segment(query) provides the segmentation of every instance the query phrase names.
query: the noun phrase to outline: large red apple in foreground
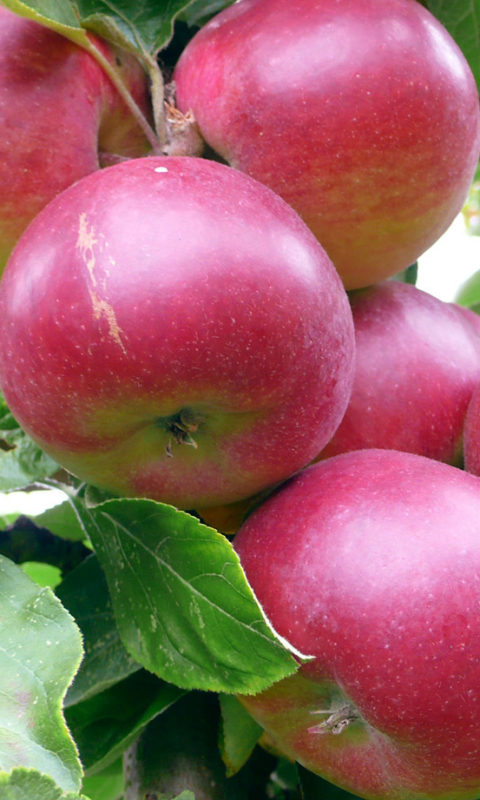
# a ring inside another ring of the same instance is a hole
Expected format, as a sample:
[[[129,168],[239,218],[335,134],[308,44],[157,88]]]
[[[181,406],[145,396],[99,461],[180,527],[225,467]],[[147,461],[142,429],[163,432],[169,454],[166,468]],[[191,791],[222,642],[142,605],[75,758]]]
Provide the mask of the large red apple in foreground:
[[[111,167],[90,175],[57,197],[33,222],[16,247],[0,285],[0,383],[12,412],[28,433],[63,466],[86,481],[119,494],[151,497],[185,508],[195,508],[233,502],[280,481],[307,464],[331,437],[345,411],[353,377],[353,324],[348,299],[337,274],[322,248],[295,212],[269,189],[231,168],[204,159],[146,157]]]
[[[265,728],[279,748],[311,770],[366,800],[472,800],[480,796],[480,480],[456,468],[418,456],[394,451],[366,450],[343,455],[312,466],[287,483],[245,522],[234,541],[248,579],[274,628],[302,652],[315,657],[294,675],[256,696],[241,698],[248,710]]]
[[[99,152],[128,156],[142,156],[150,147],[141,129],[108,77],[91,55],[62,36],[33,21],[21,17],[0,6],[0,197],[0,274],[14,245],[28,224],[51,199],[74,182],[99,168]],[[149,105],[146,74],[134,58],[93,37],[96,45],[109,61],[122,66],[125,83],[143,113],[149,116]]]
[[[356,345],[356,363],[354,385],[348,407],[341,424],[320,456],[325,458],[353,450],[371,448],[403,450],[458,465],[463,461],[462,441],[465,417],[472,394],[480,382],[480,338],[465,310],[440,300],[410,285],[394,281],[351,293],[350,300],[354,322]]]
[[[220,13],[195,36],[182,54],[174,74],[180,110],[192,109],[206,142],[229,163],[268,185],[298,211],[330,255],[347,288],[359,288],[377,282],[411,265],[447,228],[464,203],[479,156],[479,113],[477,88],[469,66],[453,39],[433,16],[415,0],[243,0]]]

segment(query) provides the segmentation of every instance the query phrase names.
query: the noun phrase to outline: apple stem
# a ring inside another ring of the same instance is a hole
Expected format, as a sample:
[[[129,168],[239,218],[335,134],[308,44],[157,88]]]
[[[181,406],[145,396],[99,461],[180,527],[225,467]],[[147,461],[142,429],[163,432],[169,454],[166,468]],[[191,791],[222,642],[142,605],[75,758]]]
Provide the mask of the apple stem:
[[[145,64],[147,68],[151,84],[151,96],[154,122],[158,140],[162,154],[164,154],[168,139],[168,134],[165,109],[164,107],[165,95],[163,76],[161,71],[155,59],[145,55]]]
[[[143,51],[137,55],[149,76],[154,127],[152,127],[133,98],[116,69],[88,38],[86,48],[102,67],[114,85],[149,141],[154,155],[183,156],[200,156],[204,148],[204,142],[192,113],[182,114],[175,106],[174,97],[175,89],[172,84],[165,88],[161,70],[155,58]]]
[[[128,89],[119,74],[114,67],[95,45],[87,38],[87,42],[85,48],[96,60],[107,74],[132,114],[143,131],[147,139],[151,143],[153,154],[162,154],[165,143],[161,139],[164,131],[161,129],[158,136],[132,97]],[[151,79],[152,81],[152,70],[148,69]],[[163,81],[160,74],[160,78],[163,86]]]

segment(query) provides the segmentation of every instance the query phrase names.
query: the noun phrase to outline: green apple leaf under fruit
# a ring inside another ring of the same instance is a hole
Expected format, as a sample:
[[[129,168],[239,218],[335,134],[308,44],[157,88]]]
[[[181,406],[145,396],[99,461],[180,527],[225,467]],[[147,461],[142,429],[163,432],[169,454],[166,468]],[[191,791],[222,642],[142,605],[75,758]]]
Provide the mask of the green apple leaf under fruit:
[[[0,491],[8,491],[20,488],[37,481],[42,480],[54,474],[58,469],[58,465],[49,457],[25,434],[11,414],[2,395],[0,395]]]
[[[129,653],[145,667],[164,679],[184,688],[193,688],[232,693],[254,693],[296,670],[297,664],[272,631],[246,582],[237,556],[226,538],[188,514],[151,500],[122,499],[108,501],[93,508],[86,508],[82,502],[76,501],[77,512],[95,548],[101,565],[106,575],[121,636]]]
[[[33,769],[16,768],[9,773],[0,772],[0,795],[3,800],[41,800],[76,800],[90,800],[88,798],[75,792],[64,792],[55,782],[52,778]]]
[[[236,698],[230,695],[219,695],[222,723],[221,729],[220,744],[221,754],[226,767],[228,776],[235,774],[246,763],[263,732],[262,728],[248,713]]]
[[[32,768],[49,775],[62,790],[72,792],[79,791],[82,772],[76,749],[65,724],[61,709],[61,701],[80,663],[82,652],[80,633],[69,614],[49,589],[42,589],[30,580],[21,569],[0,556],[0,672],[1,678],[0,709],[0,770],[7,772],[20,766]]]
[[[87,774],[100,771],[118,759],[152,720],[172,706],[185,692],[177,687],[160,680],[150,673],[143,670],[99,694],[66,710],[66,719],[79,750],[82,764]]]
[[[112,605],[105,577],[96,557],[92,555],[64,578],[56,593],[64,606],[72,614],[82,633],[85,655],[79,670],[65,697],[65,706],[73,705],[101,692],[140,669],[140,664],[129,655],[122,644],[114,617]]]
[[[446,28],[462,50],[469,63],[478,85],[480,88],[480,0],[428,0],[426,6]]]

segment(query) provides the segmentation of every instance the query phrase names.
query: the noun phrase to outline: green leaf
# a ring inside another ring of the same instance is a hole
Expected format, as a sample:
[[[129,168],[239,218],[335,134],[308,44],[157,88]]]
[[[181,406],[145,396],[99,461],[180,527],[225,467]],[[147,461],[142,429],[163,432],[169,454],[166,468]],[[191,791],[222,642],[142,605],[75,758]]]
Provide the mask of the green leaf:
[[[0,439],[4,442],[0,442],[0,491],[8,491],[20,488],[51,476],[59,469],[58,464],[43,452],[23,431],[12,415],[2,395],[0,393]]]
[[[7,772],[18,766],[28,767],[50,775],[63,791],[75,792],[80,788],[81,768],[75,746],[66,727],[61,708],[62,699],[80,663],[82,652],[80,633],[70,616],[50,589],[42,589],[32,582],[20,569],[0,555],[0,660],[1,690],[0,697],[0,770]]]
[[[164,0],[160,3],[156,0],[29,0],[25,3],[18,0],[0,0],[0,4],[20,15],[34,20],[49,27],[83,47],[90,49],[85,28],[94,32],[113,43],[139,56],[155,56],[171,39],[175,17],[190,4],[193,0]]]
[[[81,703],[66,709],[67,721],[80,752],[81,761],[87,773],[98,772],[118,759],[143,730],[149,722],[162,713],[174,703],[184,694],[184,690],[162,681],[146,671],[142,670],[123,681]]]
[[[57,536],[72,541],[82,541],[85,537],[84,531],[70,502],[66,501],[35,516],[35,523],[39,526],[47,529]]]
[[[182,687],[244,694],[255,693],[297,670],[297,664],[272,631],[245,578],[237,555],[226,538],[188,514],[154,501],[138,499],[108,500],[95,508],[88,508],[76,501],[77,512],[93,544],[108,581],[117,622],[124,645],[134,658],[149,670],[168,681]]]
[[[42,587],[49,587],[53,590],[61,581],[61,573],[58,568],[47,564],[32,562],[24,562],[22,565],[22,569],[26,575],[38,585]]]
[[[83,784],[82,789],[88,796],[92,800],[122,800],[124,791],[123,759],[120,758],[99,773],[85,778]]]
[[[478,270],[464,283],[460,287],[455,298],[455,302],[460,305],[471,308],[476,311],[480,304],[480,270]]]
[[[222,757],[227,769],[227,775],[232,775],[239,771],[247,761],[254,749],[263,731],[262,727],[253,719],[235,697],[228,695],[219,695],[222,719],[222,724],[220,746]]]
[[[232,5],[235,0],[194,0],[188,7],[181,12],[178,17],[181,21],[185,22],[190,26],[202,26],[212,17],[228,6]]]
[[[412,285],[416,285],[418,276],[418,261],[411,265],[411,266],[389,279],[390,280],[407,283]]]
[[[142,53],[154,56],[170,41],[173,33],[173,24],[177,15],[190,4],[193,0],[164,0],[160,3],[156,0],[78,0],[75,5],[79,13],[82,25],[125,49],[138,54]]]
[[[478,86],[480,87],[480,0],[429,0],[426,4],[429,10],[446,28],[462,50],[470,65]]]
[[[85,655],[79,670],[65,697],[65,707],[82,701],[104,690],[139,670],[142,666],[128,654],[121,641],[114,616],[106,579],[96,556],[92,555],[64,578],[56,593],[64,606],[73,616],[82,633]]]
[[[90,800],[88,798],[75,792],[64,792],[60,787],[56,785],[54,780],[50,777],[32,769],[16,768],[10,773],[0,772],[0,794],[1,800]]]

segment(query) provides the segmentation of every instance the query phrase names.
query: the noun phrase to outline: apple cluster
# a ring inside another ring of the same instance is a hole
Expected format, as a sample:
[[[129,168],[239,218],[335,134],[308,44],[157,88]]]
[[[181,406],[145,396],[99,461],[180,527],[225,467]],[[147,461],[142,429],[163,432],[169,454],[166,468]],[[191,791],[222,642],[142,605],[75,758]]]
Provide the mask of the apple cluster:
[[[480,154],[480,116],[477,87],[468,63],[446,29],[416,0],[239,0],[200,29],[182,53],[174,72],[178,112],[193,114],[206,147],[204,157],[157,154],[125,102],[91,54],[56,33],[0,7],[0,267],[7,265],[0,281],[0,385],[14,417],[41,448],[77,478],[116,496],[145,497],[195,512],[235,536],[234,545],[251,586],[276,632],[305,656],[296,674],[255,696],[239,698],[281,752],[357,796],[369,800],[476,800],[480,791],[480,322],[473,312],[439,300],[394,277],[408,268],[446,229],[463,206]],[[120,66],[126,87],[144,117],[152,121],[148,79],[136,58],[95,37],[106,61]]]

